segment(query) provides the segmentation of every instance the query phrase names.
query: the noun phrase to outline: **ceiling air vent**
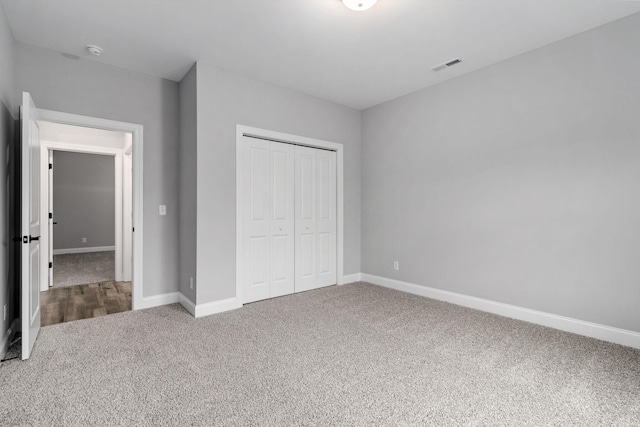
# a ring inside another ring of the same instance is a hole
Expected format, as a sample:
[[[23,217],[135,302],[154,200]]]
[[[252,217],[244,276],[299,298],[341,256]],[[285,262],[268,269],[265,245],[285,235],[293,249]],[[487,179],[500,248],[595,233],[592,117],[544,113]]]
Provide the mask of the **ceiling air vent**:
[[[433,71],[439,71],[450,67],[462,62],[461,59],[457,58],[447,62],[437,65],[432,68]]]

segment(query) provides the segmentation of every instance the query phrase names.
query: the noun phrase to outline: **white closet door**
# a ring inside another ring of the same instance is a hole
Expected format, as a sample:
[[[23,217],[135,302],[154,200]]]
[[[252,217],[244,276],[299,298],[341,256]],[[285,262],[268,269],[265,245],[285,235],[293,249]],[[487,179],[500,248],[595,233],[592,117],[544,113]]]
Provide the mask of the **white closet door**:
[[[336,228],[337,222],[336,217],[337,213],[336,202],[336,152],[321,150],[316,150],[317,183],[316,187],[317,199],[317,221],[316,225],[317,235],[317,287],[333,285],[337,283],[336,266]]]
[[[242,197],[243,215],[243,258],[242,262],[243,302],[247,303],[294,292],[294,184],[294,149],[289,145],[246,137],[242,152],[243,157],[242,186],[243,190],[238,197]]]
[[[252,302],[269,297],[269,284],[270,210],[269,206],[270,158],[270,142],[246,137],[243,153],[244,157],[243,182],[244,191],[242,193],[244,231],[243,260],[243,286],[244,302]]]
[[[305,147],[296,147],[296,177],[295,182],[296,228],[295,232],[296,236],[295,257],[296,266],[295,277],[295,291],[300,292],[334,284],[336,283],[336,168],[335,153],[327,151]]]
[[[294,212],[294,173],[295,167],[294,146],[289,144],[271,142],[271,191],[270,195],[272,211],[271,234],[271,272],[270,297],[275,297],[294,293],[295,276],[294,253],[294,227],[295,223]]]
[[[295,146],[295,219],[295,291],[299,292],[316,288],[317,284],[316,265],[317,258],[316,225],[316,150],[312,148]]]

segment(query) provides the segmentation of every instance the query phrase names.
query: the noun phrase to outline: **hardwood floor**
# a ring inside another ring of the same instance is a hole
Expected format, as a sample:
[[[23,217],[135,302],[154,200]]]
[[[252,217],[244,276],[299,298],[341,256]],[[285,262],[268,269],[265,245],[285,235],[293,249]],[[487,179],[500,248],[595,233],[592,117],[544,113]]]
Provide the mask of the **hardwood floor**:
[[[41,302],[41,326],[46,326],[76,320],[101,316],[131,310],[131,282],[121,282],[110,281],[106,282],[55,288],[40,292]]]

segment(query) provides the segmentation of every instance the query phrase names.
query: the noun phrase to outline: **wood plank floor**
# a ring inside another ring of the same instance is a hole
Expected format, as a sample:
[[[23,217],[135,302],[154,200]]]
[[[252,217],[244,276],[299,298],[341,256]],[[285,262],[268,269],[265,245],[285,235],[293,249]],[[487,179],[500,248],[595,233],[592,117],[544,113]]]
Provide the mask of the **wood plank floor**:
[[[131,282],[121,282],[110,281],[106,282],[55,288],[40,292],[41,302],[41,326],[46,326],[71,321],[101,316],[131,310]]]

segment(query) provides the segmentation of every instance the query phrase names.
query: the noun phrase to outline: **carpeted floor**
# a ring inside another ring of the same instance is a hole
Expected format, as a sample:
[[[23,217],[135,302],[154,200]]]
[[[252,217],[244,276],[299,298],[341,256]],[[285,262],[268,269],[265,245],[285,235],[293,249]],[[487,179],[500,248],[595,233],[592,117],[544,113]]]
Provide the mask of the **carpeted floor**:
[[[303,425],[546,425],[611,426],[640,425],[640,351],[362,283],[336,286],[250,304],[234,311],[194,320],[178,304],[43,327],[30,360],[23,362],[15,360],[0,363],[0,418],[2,425],[155,425],[245,425],[268,426]]]
[[[53,282],[53,287],[61,287],[74,285],[113,281],[115,280],[115,251],[105,251],[87,253],[54,255]]]

